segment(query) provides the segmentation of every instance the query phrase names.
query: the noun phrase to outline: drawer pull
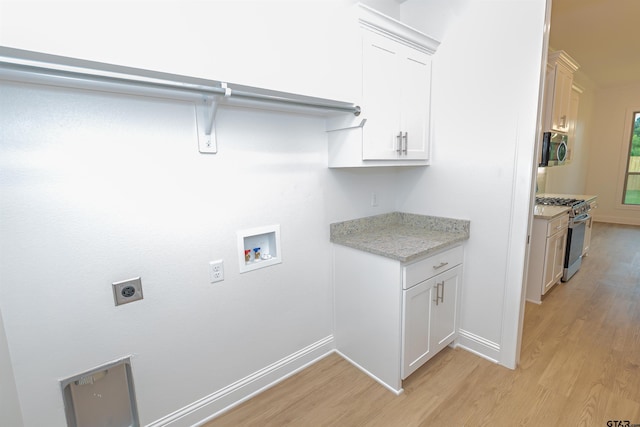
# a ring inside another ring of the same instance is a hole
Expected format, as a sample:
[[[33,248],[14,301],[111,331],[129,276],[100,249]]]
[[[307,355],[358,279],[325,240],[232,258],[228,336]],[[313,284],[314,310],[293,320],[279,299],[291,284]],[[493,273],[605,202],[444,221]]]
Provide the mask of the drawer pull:
[[[447,263],[449,262],[442,262],[438,265],[434,265],[433,268],[434,269],[439,269],[449,264]]]

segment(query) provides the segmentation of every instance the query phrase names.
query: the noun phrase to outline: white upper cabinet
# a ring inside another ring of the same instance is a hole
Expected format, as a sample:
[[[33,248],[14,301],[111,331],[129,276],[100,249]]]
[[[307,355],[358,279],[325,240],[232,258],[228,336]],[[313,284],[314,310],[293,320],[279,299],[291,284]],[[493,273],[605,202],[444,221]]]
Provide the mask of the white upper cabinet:
[[[429,165],[430,144],[431,68],[432,56],[438,46],[439,42],[423,33],[363,5],[358,5],[358,21],[360,26],[361,48],[361,60],[362,86],[361,101],[362,115],[349,123],[337,121],[329,125],[329,167],[398,166]]]
[[[428,159],[430,93],[431,73],[431,59],[429,55],[378,34],[367,31],[363,36],[363,55],[362,108],[368,120],[363,130],[363,160]]]
[[[578,117],[580,94],[582,93],[582,89],[574,84],[571,91],[569,111],[568,130],[568,141],[567,154],[565,164],[570,163],[574,157],[574,152],[576,145],[576,130]]]
[[[545,121],[544,125],[545,131],[553,131],[565,133],[569,132],[571,112],[571,102],[573,79],[573,75],[579,66],[565,51],[557,51],[549,54],[546,81]]]

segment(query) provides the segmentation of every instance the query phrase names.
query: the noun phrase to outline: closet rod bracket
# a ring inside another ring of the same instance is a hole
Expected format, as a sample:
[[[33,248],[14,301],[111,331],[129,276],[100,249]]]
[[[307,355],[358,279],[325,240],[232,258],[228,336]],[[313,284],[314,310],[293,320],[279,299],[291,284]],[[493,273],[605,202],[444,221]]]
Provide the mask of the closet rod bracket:
[[[209,153],[213,154],[217,153],[217,142],[215,126],[216,116],[220,100],[218,95],[209,96],[205,95],[202,100],[202,104],[196,105],[196,117],[198,129],[198,144],[200,153]],[[227,84],[223,82],[220,87],[224,90],[224,97],[227,98],[231,96],[231,89],[227,87]]]

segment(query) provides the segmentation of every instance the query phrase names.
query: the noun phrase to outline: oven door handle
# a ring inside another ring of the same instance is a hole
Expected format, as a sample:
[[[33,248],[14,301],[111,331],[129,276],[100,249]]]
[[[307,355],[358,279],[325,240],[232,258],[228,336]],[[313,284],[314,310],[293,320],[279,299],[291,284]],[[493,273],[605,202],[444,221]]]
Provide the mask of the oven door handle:
[[[573,218],[570,225],[577,225],[583,223],[585,223],[592,217],[588,214],[584,214],[577,217]]]

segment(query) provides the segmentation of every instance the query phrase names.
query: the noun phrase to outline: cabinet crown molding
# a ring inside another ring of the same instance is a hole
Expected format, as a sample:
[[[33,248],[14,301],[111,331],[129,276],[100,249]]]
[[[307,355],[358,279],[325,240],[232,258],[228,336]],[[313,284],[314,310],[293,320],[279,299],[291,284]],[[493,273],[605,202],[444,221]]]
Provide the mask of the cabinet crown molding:
[[[361,27],[381,34],[430,55],[434,54],[439,46],[440,42],[432,37],[422,32],[399,21],[381,13],[359,2],[356,6],[358,20]]]
[[[580,66],[576,61],[563,50],[551,52],[548,55],[548,63],[553,65],[560,64],[571,70],[572,74],[576,72]]]

